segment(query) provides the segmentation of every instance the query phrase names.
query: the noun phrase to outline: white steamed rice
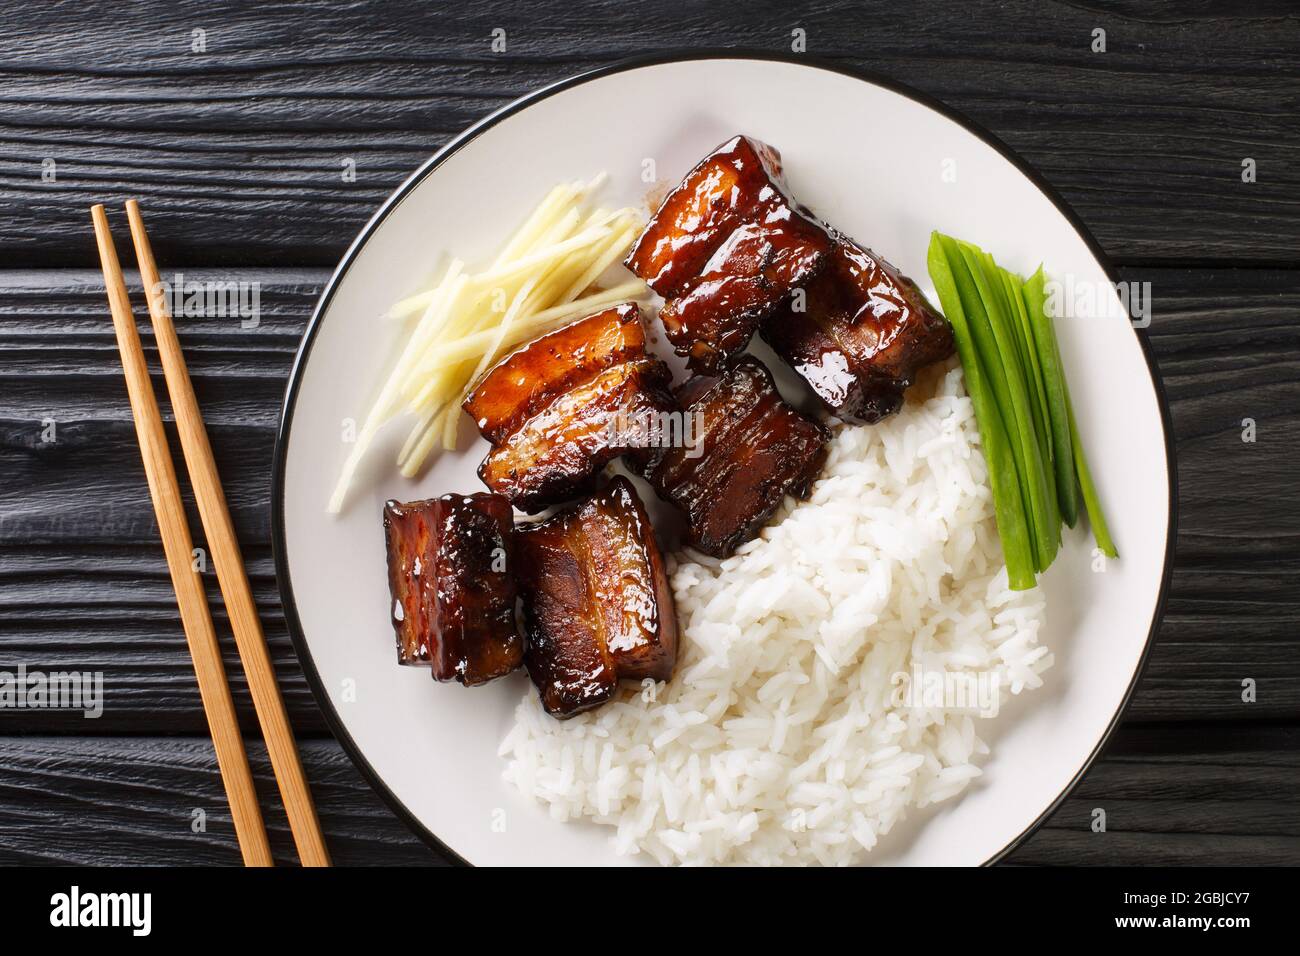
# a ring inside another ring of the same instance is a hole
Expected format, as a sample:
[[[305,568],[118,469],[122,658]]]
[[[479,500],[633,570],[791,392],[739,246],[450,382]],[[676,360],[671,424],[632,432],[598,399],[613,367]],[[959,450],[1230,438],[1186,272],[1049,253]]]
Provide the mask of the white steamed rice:
[[[563,821],[584,818],[613,827],[618,853],[645,853],[664,864],[857,864],[909,809],[953,798],[981,773],[976,761],[989,750],[976,732],[981,715],[948,699],[899,700],[899,676],[961,675],[1013,693],[1038,686],[1052,655],[1036,641],[1044,610],[1040,591],[1009,591],[972,406],[954,362],[923,401],[910,400],[900,413],[873,427],[834,426],[827,465],[808,502],[788,502],[762,535],[722,562],[680,554],[671,576],[683,638],[674,679],[629,687],[602,709],[562,722],[545,715],[530,685],[500,752],[509,759],[505,777]]]

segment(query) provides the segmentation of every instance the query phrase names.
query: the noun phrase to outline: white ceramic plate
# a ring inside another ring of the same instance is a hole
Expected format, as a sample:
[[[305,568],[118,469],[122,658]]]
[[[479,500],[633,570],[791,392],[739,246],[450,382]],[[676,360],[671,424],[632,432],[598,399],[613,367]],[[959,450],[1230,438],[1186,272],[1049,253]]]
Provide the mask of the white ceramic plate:
[[[397,331],[378,318],[391,303],[425,283],[440,253],[482,263],[555,182],[609,172],[608,200],[639,205],[644,200],[643,161],[653,158],[660,178],[675,180],[715,146],[740,131],[775,145],[783,154],[792,191],[801,201],[888,258],[933,296],[924,265],[932,229],[974,240],[1025,275],[1044,261],[1052,277],[1098,288],[1109,282],[1099,251],[1077,221],[1007,149],[929,99],[890,83],[811,62],[723,53],[628,63],[576,78],[514,103],[466,132],[437,154],[394,194],[353,244],[323,295],[291,377],[276,455],[273,503],[279,586],[302,664],[337,734],[376,787],[424,838],[475,864],[619,863],[601,826],[556,823],[502,780],[497,749],[528,679],[521,673],[473,691],[433,682],[427,669],[396,666],[380,516],[385,498],[412,499],[481,488],[474,471],[486,447],[478,439],[439,459],[419,481],[402,480],[391,466],[403,429],[388,434],[362,468],[344,515],[333,519],[323,510],[348,449],[342,438],[346,419],[361,420],[395,345]],[[997,858],[1029,832],[1078,780],[1112,730],[1137,678],[1160,610],[1171,551],[1173,474],[1162,405],[1141,340],[1123,314],[1062,320],[1062,345],[1079,423],[1123,558],[1094,573],[1091,538],[1077,530],[1044,580],[1049,602],[1048,643],[1057,657],[1043,688],[1005,708],[993,732],[984,776],[960,798],[897,827],[871,861],[916,864],[980,864]]]

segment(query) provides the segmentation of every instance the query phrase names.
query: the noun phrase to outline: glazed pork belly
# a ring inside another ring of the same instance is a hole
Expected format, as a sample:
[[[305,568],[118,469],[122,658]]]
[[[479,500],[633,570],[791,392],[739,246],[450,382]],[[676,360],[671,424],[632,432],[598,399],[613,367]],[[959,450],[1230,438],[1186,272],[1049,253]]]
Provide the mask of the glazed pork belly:
[[[676,396],[687,419],[697,422],[696,444],[659,450],[644,469],[644,474],[661,498],[678,506],[688,516],[687,542],[696,549],[723,558],[757,534],[787,496],[806,497],[825,460],[828,434],[821,424],[800,414],[782,399],[766,366],[747,355],[719,376],[696,376],[679,387]]]
[[[517,532],[518,578],[528,639],[526,666],[539,691],[545,711],[563,719],[598,706],[611,698],[621,678],[668,680],[675,666],[678,640],[676,616],[662,558],[646,511],[629,480],[620,476],[588,500],[541,522],[520,526]]]
[[[637,431],[674,407],[669,392],[670,372],[664,363],[647,355],[644,325],[636,304],[625,304],[585,318],[543,336],[507,357],[485,375],[463,405],[492,447],[479,468],[479,476],[492,491],[506,496],[516,508],[531,513],[593,489],[598,471],[611,460],[644,442]]]
[[[783,179],[780,156],[774,148],[745,136],[736,136],[700,162],[666,198],[634,246],[625,264],[668,301],[659,314],[668,339],[695,371],[714,371],[725,359],[744,348],[763,319],[779,305],[793,289],[812,278],[824,264],[833,242],[827,229],[792,200]]]
[[[928,303],[916,285],[879,256],[840,235],[826,267],[805,287],[802,312],[796,311],[797,300],[787,301],[763,323],[762,338],[804,378],[825,405],[838,417],[856,423],[874,423],[900,408],[904,392],[921,368],[953,355],[954,343],[949,323]]]
[[[436,681],[458,681],[467,686],[489,682],[521,666],[524,646],[516,627],[515,611],[516,589],[512,566],[513,514],[509,501],[500,495],[478,493],[403,503],[388,501],[384,515],[394,630],[396,634],[399,663],[430,662]]]

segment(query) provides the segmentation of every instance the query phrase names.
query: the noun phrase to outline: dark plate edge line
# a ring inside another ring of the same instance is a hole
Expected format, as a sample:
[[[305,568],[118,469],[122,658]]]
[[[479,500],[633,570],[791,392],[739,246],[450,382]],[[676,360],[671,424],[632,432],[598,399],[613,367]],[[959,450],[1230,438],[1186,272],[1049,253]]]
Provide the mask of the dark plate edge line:
[[[455,864],[471,865],[426,827],[385,784],[346,729],[316,669],[301,626],[288,567],[283,507],[287,448],[299,386],[321,320],[340,281],[375,230],[421,181],[485,130],[541,100],[578,85],[622,72],[669,63],[711,59],[732,59],[780,62],[822,69],[885,88],[933,110],[977,137],[1011,163],[1051,202],[1083,240],[1112,283],[1117,281],[1112,263],[1083,222],[1057,191],[1000,139],[932,96],[868,70],[843,66],[826,59],[805,54],[793,55],[741,49],[716,48],[659,53],[626,59],[561,80],[511,102],[470,126],[430,157],[388,197],[350,245],[326,285],[304,333],[288,379],[273,454],[271,499],[273,552],[278,588],[288,630],[305,676],[329,728],[368,783],[422,841]],[[1054,801],[1023,831],[982,865],[989,866],[1002,860],[1028,838],[1061,805],[1108,746],[1147,667],[1157,628],[1165,611],[1174,562],[1177,524],[1177,470],[1168,402],[1145,331],[1133,327],[1146,363],[1163,422],[1169,505],[1164,567],[1146,643],[1119,707],[1088,757]]]

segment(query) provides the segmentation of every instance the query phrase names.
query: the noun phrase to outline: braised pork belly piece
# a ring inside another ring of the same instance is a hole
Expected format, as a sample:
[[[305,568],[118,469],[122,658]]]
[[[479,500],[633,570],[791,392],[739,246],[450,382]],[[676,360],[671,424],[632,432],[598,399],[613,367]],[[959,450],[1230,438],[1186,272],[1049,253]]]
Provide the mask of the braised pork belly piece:
[[[532,513],[592,489],[599,469],[621,454],[646,442],[642,432],[662,414],[673,409],[668,366],[647,354],[644,326],[636,304],[625,304],[582,319],[541,337],[512,354],[487,373],[463,405],[492,447],[479,469],[479,476],[491,490],[507,497],[517,509]]]
[[[695,371],[710,371],[745,346],[764,318],[795,288],[813,277],[824,264],[833,242],[827,229],[792,200],[784,183],[779,152],[746,136],[736,136],[700,162],[666,198],[634,246],[625,264],[668,301],[659,314],[668,339]]]
[[[517,532],[517,569],[528,641],[525,663],[547,713],[563,719],[600,705],[612,697],[621,678],[668,680],[676,662],[678,638],[676,616],[662,558],[646,511],[631,483],[619,475],[599,493],[580,504],[540,522],[520,525]]]
[[[436,681],[456,680],[468,687],[493,680],[521,666],[524,646],[515,624],[516,588],[512,564],[513,514],[509,501],[500,495],[477,493],[404,503],[388,501],[384,515],[394,630],[396,634],[399,663],[430,662]]]
[[[687,542],[698,550],[724,558],[742,543],[755,537],[787,495],[806,497],[825,460],[828,434],[821,424],[799,413],[782,399],[766,366],[746,355],[719,376],[696,376],[679,387],[676,397],[687,419],[696,423],[695,442],[657,451],[643,473],[661,497],[679,507],[688,518]]]
[[[805,287],[801,313],[796,299],[785,303],[763,323],[762,336],[805,380],[836,416],[855,423],[873,423],[901,408],[904,392],[921,368],[953,355],[954,343],[950,325],[926,300],[917,285],[880,257],[847,238],[839,235],[827,266]]]

